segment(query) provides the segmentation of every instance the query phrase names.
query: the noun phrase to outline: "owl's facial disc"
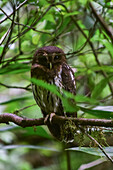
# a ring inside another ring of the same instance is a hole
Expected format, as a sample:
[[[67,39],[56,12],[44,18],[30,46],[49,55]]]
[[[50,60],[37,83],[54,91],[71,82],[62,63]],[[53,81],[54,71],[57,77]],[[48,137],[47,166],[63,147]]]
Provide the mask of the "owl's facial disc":
[[[61,64],[62,60],[61,62],[62,56],[62,54],[60,53],[50,53],[52,54],[48,54],[47,59],[48,57],[49,64],[48,65],[50,70],[54,68],[55,65]]]
[[[54,69],[57,64],[57,66],[60,65],[64,60],[65,62],[65,55],[63,53],[55,51],[56,52],[52,52],[44,51],[40,50],[40,52],[39,50],[37,54],[36,52],[36,60],[37,64],[38,64],[47,68],[50,70]]]

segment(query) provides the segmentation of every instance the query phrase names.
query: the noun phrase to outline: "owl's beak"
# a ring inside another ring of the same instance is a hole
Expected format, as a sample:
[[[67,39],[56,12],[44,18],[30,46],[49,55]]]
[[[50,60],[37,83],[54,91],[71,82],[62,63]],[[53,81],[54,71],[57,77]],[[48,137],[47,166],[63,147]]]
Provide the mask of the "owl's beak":
[[[49,65],[51,71],[52,68],[52,63],[50,61]]]

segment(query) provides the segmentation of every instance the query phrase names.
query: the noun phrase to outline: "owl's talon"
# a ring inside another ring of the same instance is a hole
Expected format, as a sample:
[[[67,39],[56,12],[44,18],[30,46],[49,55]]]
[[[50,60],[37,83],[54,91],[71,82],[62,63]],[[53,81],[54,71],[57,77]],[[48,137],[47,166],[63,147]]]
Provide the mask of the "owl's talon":
[[[45,117],[44,122],[44,124],[48,124],[48,121],[51,125],[52,124],[52,120],[55,115],[55,113],[50,113],[52,114],[49,114]]]
[[[49,119],[50,115],[48,114],[44,119],[44,124],[48,124],[47,123]]]
[[[55,113],[51,113],[50,115],[50,119],[49,119],[51,124],[52,124],[52,120],[55,115]]]

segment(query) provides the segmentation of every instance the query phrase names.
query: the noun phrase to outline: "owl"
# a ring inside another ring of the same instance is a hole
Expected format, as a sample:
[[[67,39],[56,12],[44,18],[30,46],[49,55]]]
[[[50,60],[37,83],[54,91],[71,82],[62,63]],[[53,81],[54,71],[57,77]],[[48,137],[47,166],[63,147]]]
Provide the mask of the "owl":
[[[36,52],[33,58],[31,70],[31,77],[40,80],[42,80],[48,83],[48,84],[52,84],[58,87],[59,92],[62,93],[62,89],[63,89],[75,95],[76,93],[75,78],[74,73],[70,66],[67,63],[65,54],[62,49],[59,48],[55,46],[44,46],[46,47],[39,48]],[[63,116],[75,116],[76,114],[69,113],[65,113],[62,101],[61,100],[57,95],[46,89],[40,86],[33,84],[32,83],[32,88],[34,97],[36,102],[40,108],[44,118],[48,115],[52,113],[55,113],[56,115]],[[50,131],[54,137],[61,141],[71,142],[74,138],[74,134],[72,134],[70,128],[67,128],[66,134],[63,130],[63,125],[54,124],[48,123],[48,127]],[[64,133],[63,136],[64,136],[62,139],[62,133]]]

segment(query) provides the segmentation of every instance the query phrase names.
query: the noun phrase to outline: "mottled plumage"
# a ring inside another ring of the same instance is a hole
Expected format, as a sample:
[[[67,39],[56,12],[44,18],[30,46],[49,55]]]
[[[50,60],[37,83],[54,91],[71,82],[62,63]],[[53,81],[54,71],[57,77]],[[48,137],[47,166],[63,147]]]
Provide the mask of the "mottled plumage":
[[[72,70],[68,64],[67,65],[66,58],[64,52],[60,48],[53,46],[45,46],[47,47],[43,47],[37,50],[34,56],[31,69],[31,77],[33,77],[37,79],[43,80],[48,83],[56,85],[58,88],[60,93],[62,93],[62,89],[64,89],[70,92],[75,95],[75,79],[74,74]],[[66,116],[66,113],[64,113],[64,110],[62,102],[60,98],[53,93],[48,90],[44,89],[44,88],[33,84],[32,86],[34,97],[42,112],[44,117],[51,113],[55,113],[57,115]],[[56,124],[50,124],[52,123],[48,124],[48,127],[50,131],[57,139],[62,140],[61,137],[61,131],[62,125],[60,126]],[[73,134],[72,137],[69,133],[69,140],[68,137],[65,137],[68,139],[65,139],[71,141],[73,137]],[[69,117],[69,112],[68,115]]]

